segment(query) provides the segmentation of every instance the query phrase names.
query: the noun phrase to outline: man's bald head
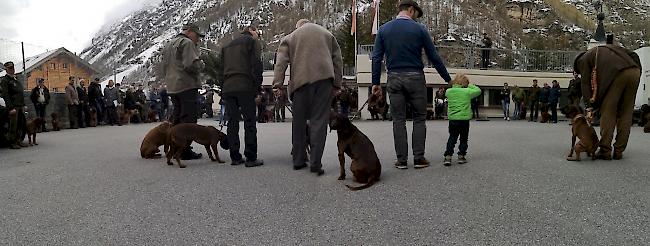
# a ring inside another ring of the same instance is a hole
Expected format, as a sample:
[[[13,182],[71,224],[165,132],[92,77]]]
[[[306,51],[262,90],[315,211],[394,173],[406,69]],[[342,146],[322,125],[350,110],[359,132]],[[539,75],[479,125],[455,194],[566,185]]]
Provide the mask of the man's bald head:
[[[300,19],[296,24],[296,29],[302,27],[304,24],[309,23],[311,22],[307,19]]]

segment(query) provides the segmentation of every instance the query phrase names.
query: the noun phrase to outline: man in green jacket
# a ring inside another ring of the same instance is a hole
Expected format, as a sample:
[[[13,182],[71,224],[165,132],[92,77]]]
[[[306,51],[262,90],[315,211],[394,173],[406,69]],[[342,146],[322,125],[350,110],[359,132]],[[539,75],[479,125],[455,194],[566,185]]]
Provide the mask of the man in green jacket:
[[[468,147],[469,123],[472,118],[471,105],[471,100],[481,94],[481,89],[477,86],[469,83],[468,78],[464,75],[457,75],[452,82],[452,88],[448,89],[445,94],[448,100],[449,137],[446,150],[444,154],[445,158],[444,163],[445,166],[450,166],[453,153],[456,143],[460,135],[460,142],[458,156],[458,164],[464,164],[468,162],[465,157]]]
[[[24,104],[23,85],[16,79],[14,64],[13,62],[7,62],[3,64],[7,74],[0,79],[0,95],[5,101],[6,107],[9,117],[9,130],[7,134],[7,138],[12,149],[19,149],[22,147],[27,147],[27,145],[23,143],[21,138],[26,125],[24,113],[24,109],[25,103]]]

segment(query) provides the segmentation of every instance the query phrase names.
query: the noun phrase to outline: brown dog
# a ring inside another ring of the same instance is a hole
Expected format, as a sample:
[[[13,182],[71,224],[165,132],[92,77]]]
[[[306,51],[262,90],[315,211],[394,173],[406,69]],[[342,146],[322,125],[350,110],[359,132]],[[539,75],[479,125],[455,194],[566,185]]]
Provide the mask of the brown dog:
[[[29,146],[38,145],[36,141],[36,134],[41,127],[44,123],[44,119],[40,118],[36,118],[34,119],[29,121],[26,125],[26,130],[28,138],[29,144]]]
[[[165,145],[165,151],[168,165],[173,165],[171,158],[175,158],[180,168],[185,168],[186,166],[180,162],[180,155],[193,141],[205,146],[207,154],[213,162],[217,161],[220,163],[225,163],[219,158],[217,145],[221,142],[222,149],[223,148],[228,146],[226,138],[226,135],[212,126],[203,126],[193,123],[184,123],[173,126],[170,130]],[[212,155],[213,150],[216,158]]]
[[[60,131],[60,124],[59,117],[57,113],[53,113],[50,115],[52,120],[52,125],[53,131]]]
[[[150,123],[157,122],[156,116],[156,112],[152,110],[148,112],[148,117],[147,115],[148,120]]]
[[[340,164],[340,173],[339,180],[344,180],[346,175],[345,172],[345,158],[344,154],[347,154],[352,160],[350,168],[357,182],[367,184],[357,187],[346,185],[350,190],[361,190],[369,187],[379,180],[381,172],[381,165],[376,153],[374,146],[368,137],[361,132],[357,127],[352,124],[348,118],[341,114],[331,112],[330,117],[330,128],[337,131],[338,139],[337,143],[338,149],[338,156]]]
[[[641,107],[641,120],[639,125],[644,127],[644,132],[646,133],[650,133],[650,106],[646,104]]]
[[[371,115],[371,119],[376,120],[374,119],[379,120],[381,115],[381,120],[385,120],[385,113],[387,109],[387,105],[386,101],[382,95],[380,95],[372,94],[369,99],[368,102],[368,111],[369,111]]]
[[[160,158],[161,156],[160,152],[159,147],[165,145],[171,124],[168,122],[164,122],[149,131],[145,136],[142,142],[140,150],[141,152],[141,157],[145,159],[149,159]]]
[[[97,125],[97,113],[94,107],[89,107],[90,123],[89,121],[91,127],[96,127]]]
[[[572,142],[571,151],[566,160],[573,161],[580,161],[581,152],[586,152],[588,156],[592,157],[592,161],[596,159],[595,153],[598,147],[599,140],[595,130],[589,123],[585,116],[581,113],[582,111],[577,105],[569,105],[564,107],[561,111],[566,117],[572,119]],[[576,144],[576,139],[577,137],[580,141]],[[576,156],[572,157],[575,151]]]
[[[120,121],[121,123],[126,125],[130,124],[130,122],[135,110],[126,110],[126,109],[121,113],[120,117]]]

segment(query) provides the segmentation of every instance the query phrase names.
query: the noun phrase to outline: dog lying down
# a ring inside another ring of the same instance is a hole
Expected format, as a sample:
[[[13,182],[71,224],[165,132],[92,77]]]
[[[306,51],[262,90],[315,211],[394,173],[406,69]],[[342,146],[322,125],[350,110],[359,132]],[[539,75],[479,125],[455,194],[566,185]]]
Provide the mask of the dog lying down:
[[[348,118],[341,114],[331,112],[330,117],[330,128],[337,131],[338,137],[337,145],[338,147],[338,156],[340,164],[340,173],[339,180],[344,180],[346,175],[345,172],[345,158],[344,154],[347,154],[352,160],[350,168],[354,176],[355,181],[361,183],[365,183],[364,185],[357,187],[346,185],[349,189],[355,191],[365,189],[371,186],[380,179],[381,170],[381,166],[375,150],[374,146],[368,137],[361,132],[357,127],[352,124]]]
[[[589,123],[586,117],[581,113],[582,111],[577,105],[569,105],[564,107],[561,111],[566,117],[571,119],[572,125],[572,139],[571,150],[567,158],[568,161],[581,161],[581,152],[586,152],[594,161],[596,158],[595,153],[598,146],[599,140],[595,130]],[[576,138],[580,141],[576,144]],[[575,151],[576,156],[572,157]]]
[[[177,162],[180,168],[185,168],[186,166],[180,162],[180,155],[193,141],[205,146],[207,154],[213,162],[217,161],[220,163],[225,163],[220,158],[218,154],[218,145],[220,144],[223,149],[229,149],[229,145],[225,134],[212,126],[204,126],[193,123],[181,123],[170,128],[165,145],[165,151],[168,165],[173,165],[170,159],[174,158]]]

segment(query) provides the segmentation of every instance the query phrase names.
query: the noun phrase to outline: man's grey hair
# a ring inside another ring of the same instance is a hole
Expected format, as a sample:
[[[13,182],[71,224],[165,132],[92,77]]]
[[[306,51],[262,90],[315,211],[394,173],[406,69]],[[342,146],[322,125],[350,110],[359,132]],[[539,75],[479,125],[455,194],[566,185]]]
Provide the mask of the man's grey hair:
[[[296,24],[296,28],[300,28],[302,26],[307,23],[310,23],[310,20],[306,19],[300,19]]]

